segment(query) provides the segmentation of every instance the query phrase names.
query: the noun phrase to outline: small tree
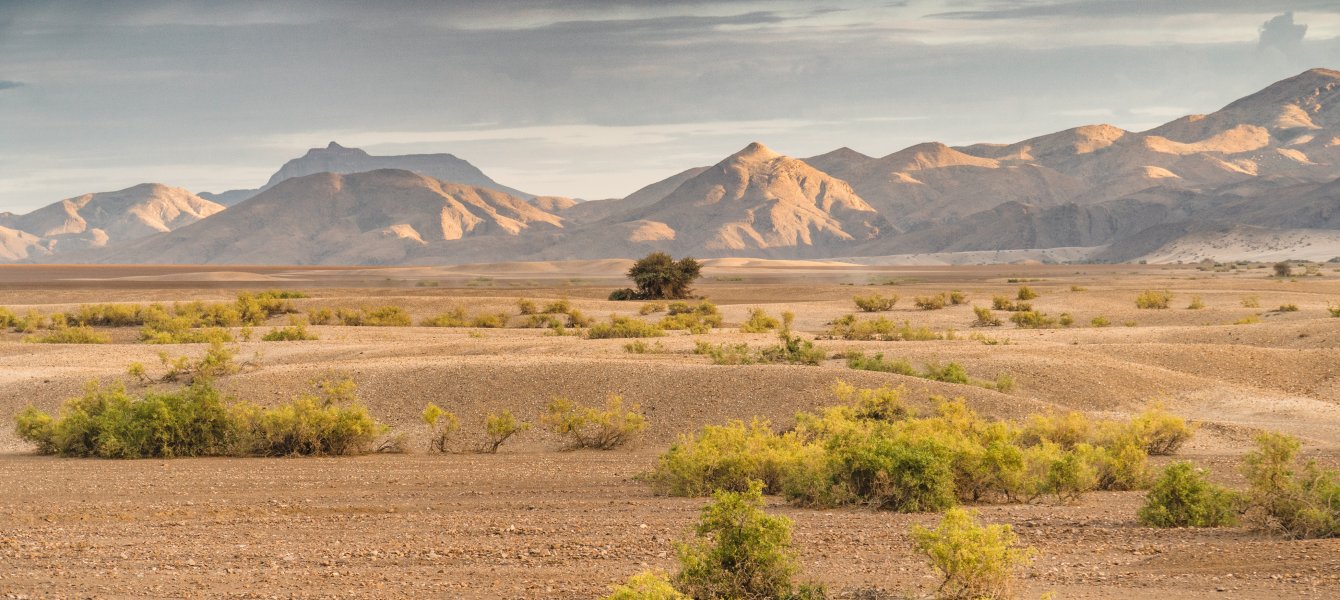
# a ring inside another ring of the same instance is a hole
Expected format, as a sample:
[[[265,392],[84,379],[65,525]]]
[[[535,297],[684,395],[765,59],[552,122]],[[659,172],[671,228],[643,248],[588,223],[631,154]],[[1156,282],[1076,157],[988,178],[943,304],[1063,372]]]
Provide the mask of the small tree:
[[[1292,276],[1293,269],[1291,264],[1286,261],[1281,261],[1273,265],[1274,272],[1277,277],[1284,278]]]
[[[459,428],[459,418],[454,414],[441,408],[433,403],[429,403],[422,413],[422,419],[430,428],[432,435],[430,439],[430,450],[438,452],[447,452],[450,438]]]
[[[677,299],[689,297],[691,284],[700,277],[701,265],[698,261],[690,257],[676,261],[670,255],[663,252],[654,252],[639,260],[630,269],[626,275],[635,283],[636,290],[620,290],[611,294],[611,299]]]
[[[1137,514],[1142,524],[1158,527],[1216,527],[1234,524],[1237,520],[1238,497],[1233,492],[1209,482],[1202,471],[1185,462],[1179,462],[1169,466],[1151,488],[1146,497],[1146,503]]]
[[[496,453],[501,445],[516,434],[529,429],[530,423],[519,421],[508,409],[500,413],[487,415],[485,422],[486,441],[480,447],[480,452],[491,454]]]

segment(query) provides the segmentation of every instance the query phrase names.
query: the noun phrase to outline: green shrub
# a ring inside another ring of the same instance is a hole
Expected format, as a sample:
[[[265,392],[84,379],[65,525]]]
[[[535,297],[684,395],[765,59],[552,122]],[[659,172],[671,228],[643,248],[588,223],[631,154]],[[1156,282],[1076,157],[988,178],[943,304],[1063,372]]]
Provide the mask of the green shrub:
[[[1156,527],[1217,527],[1233,525],[1237,522],[1238,496],[1231,491],[1211,483],[1206,478],[1204,472],[1185,462],[1178,462],[1167,467],[1153,485],[1146,496],[1146,503],[1139,509],[1138,517],[1141,524]]]
[[[1166,291],[1145,290],[1137,296],[1135,303],[1138,309],[1168,309],[1172,296],[1170,292]]]
[[[703,355],[709,357],[714,365],[747,365],[759,362],[747,343],[714,345],[705,341],[698,341],[695,346],[694,354]]]
[[[957,290],[952,290],[946,295],[950,305],[964,305],[967,301],[967,297],[964,292]]]
[[[509,410],[505,410],[500,413],[491,413],[486,416],[485,423],[485,439],[478,452],[491,454],[496,453],[501,445],[515,435],[530,428],[530,423],[519,421]]]
[[[947,510],[934,531],[914,524],[910,535],[918,552],[925,556],[942,579],[937,593],[941,598],[964,599],[1013,598],[1013,580],[1015,572],[1031,563],[1037,552],[1030,547],[1022,547],[1011,527],[1003,524],[980,525],[976,514],[962,509]]]
[[[925,367],[924,378],[948,383],[967,384],[969,381],[965,368],[957,363],[951,362],[943,366],[936,363],[928,363]]]
[[[448,311],[431,317],[426,317],[420,321],[420,326],[429,327],[444,327],[457,328],[469,326],[469,319],[465,307],[456,307]]]
[[[565,448],[571,450],[586,448],[604,450],[611,450],[635,442],[647,427],[647,421],[636,404],[624,409],[622,397],[612,394],[607,400],[604,410],[578,405],[565,398],[556,398],[548,406],[547,412],[540,420],[551,432],[565,439]]]
[[[992,307],[993,310],[1013,311],[1015,307],[1015,303],[1009,298],[1005,296],[993,296]]]
[[[233,342],[234,338],[227,330],[217,327],[192,328],[189,318],[183,317],[176,317],[161,321],[157,321],[147,324],[141,329],[140,337],[143,342],[151,344],[175,344],[227,342]]]
[[[1291,538],[1321,538],[1340,537],[1340,475],[1336,471],[1320,469],[1314,462],[1309,462],[1297,473],[1296,456],[1300,446],[1298,439],[1283,434],[1267,433],[1257,437],[1257,449],[1245,456],[1243,470],[1250,486],[1246,495],[1246,517],[1253,526],[1262,530],[1276,532]]]
[[[675,589],[666,576],[658,572],[644,571],[633,576],[624,584],[614,587],[611,594],[603,598],[603,600],[693,600],[688,596],[683,594]]]
[[[703,508],[693,541],[678,544],[676,551],[681,570],[673,577],[674,587],[693,598],[732,599],[782,599],[823,598],[822,589],[799,585],[793,581],[799,567],[795,552],[791,548],[792,521],[786,517],[769,515],[763,510],[762,485],[755,481],[746,491],[716,491],[712,502]]]
[[[41,314],[34,309],[30,309],[25,315],[16,319],[12,319],[13,323],[12,327],[15,332],[24,333],[32,333],[40,329],[46,329],[50,327],[50,322],[47,317]]]
[[[1040,295],[1030,287],[1025,285],[1020,287],[1017,292],[1016,299],[1022,301],[1027,301],[1035,299]]]
[[[469,327],[482,328],[502,328],[506,327],[509,317],[508,313],[502,312],[496,313],[475,315],[469,322]]]
[[[903,375],[914,376],[916,372],[912,365],[905,360],[899,360],[885,359],[883,353],[878,353],[872,356],[867,356],[858,351],[848,351],[846,355],[847,367],[853,369],[892,373]]]
[[[643,316],[659,312],[663,312],[667,309],[665,303],[655,302],[650,302],[642,305],[639,310],[639,314]]]
[[[1061,313],[1058,318],[1057,323],[1062,327],[1071,327],[1074,323],[1074,317],[1069,313]]]
[[[634,338],[660,337],[666,335],[661,326],[630,317],[611,315],[609,323],[599,323],[592,325],[585,335],[589,339]]]
[[[1277,308],[1275,312],[1283,313],[1286,312],[1297,312],[1299,309],[1296,304],[1282,304]]]
[[[306,341],[319,339],[318,336],[308,331],[304,323],[299,322],[282,328],[275,328],[261,337],[262,341]]]
[[[658,341],[654,345],[650,345],[640,339],[624,344],[624,350],[629,353],[636,354],[661,354],[669,352],[666,347]]]
[[[1273,269],[1276,277],[1285,278],[1292,276],[1293,272],[1292,264],[1286,261],[1281,261],[1273,265]]]
[[[236,353],[235,349],[227,347],[220,341],[211,342],[202,357],[194,361],[185,356],[172,357],[165,352],[159,352],[159,359],[167,370],[161,381],[194,383],[198,380],[209,380],[237,373],[241,369],[234,361]]]
[[[795,364],[818,365],[827,357],[827,353],[821,349],[814,347],[813,343],[787,331],[781,331],[778,336],[780,343],[776,345],[762,348],[759,353],[761,362],[787,363]]]
[[[676,302],[669,304],[667,316],[662,319],[659,324],[661,328],[668,330],[687,330],[694,334],[708,333],[713,327],[720,327],[723,321],[717,306],[709,301],[704,300],[694,306],[684,302]]]
[[[0,329],[5,328],[14,327],[18,320],[17,315],[9,309],[5,307],[0,307]]]
[[[48,334],[37,336],[28,336],[23,338],[23,342],[32,343],[57,344],[106,344],[111,342],[111,338],[104,334],[99,333],[87,326],[68,327],[63,324]]]
[[[914,305],[923,310],[936,310],[945,308],[948,301],[946,293],[941,293],[930,296],[919,296],[914,298]]]
[[[661,252],[654,252],[635,262],[626,275],[634,282],[637,290],[624,290],[615,294],[629,297],[617,299],[678,299],[688,297],[692,291],[690,287],[694,281],[700,277],[701,264],[693,258],[684,258],[676,261],[668,254]],[[613,293],[610,299],[616,300]]]
[[[866,312],[880,312],[893,310],[900,296],[893,294],[887,297],[876,294],[865,296],[858,295],[853,298],[853,301],[860,310]]]
[[[766,333],[777,329],[781,326],[777,319],[766,314],[764,310],[760,308],[751,308],[749,318],[741,325],[740,330],[743,333]]]
[[[536,314],[538,310],[537,305],[534,301],[520,297],[516,302],[520,315],[531,315]]]
[[[952,450],[934,438],[911,439],[899,436],[880,435],[877,429],[867,429],[863,432],[830,438],[825,445],[823,459],[806,462],[800,473],[790,476],[783,486],[786,497],[803,505],[824,506],[848,504],[858,504],[899,512],[939,511],[953,506],[956,500]]]
[[[1109,319],[1104,316],[1099,315],[1093,318],[1090,323],[1091,326],[1097,328],[1109,327],[1111,323]]]
[[[1340,318],[1340,304],[1333,304],[1335,305],[1328,304],[1327,310],[1332,318]]]
[[[993,314],[991,310],[985,307],[972,307],[976,318],[971,325],[975,327],[992,327],[1001,325],[1002,321]]]
[[[425,408],[421,416],[422,420],[429,426],[431,435],[429,447],[431,451],[444,453],[449,451],[451,438],[459,429],[459,419],[455,414],[441,408],[434,403],[429,403]]]

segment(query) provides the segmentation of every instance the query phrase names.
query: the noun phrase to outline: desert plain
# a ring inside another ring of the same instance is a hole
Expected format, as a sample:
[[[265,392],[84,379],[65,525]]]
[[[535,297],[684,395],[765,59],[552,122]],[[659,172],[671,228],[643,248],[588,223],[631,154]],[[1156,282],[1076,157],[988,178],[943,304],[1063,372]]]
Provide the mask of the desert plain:
[[[686,539],[706,499],[659,496],[637,479],[677,437],[706,425],[759,416],[784,429],[798,412],[835,404],[831,389],[838,379],[861,387],[902,386],[915,405],[928,406],[930,396],[960,397],[985,416],[1013,419],[1050,408],[1121,420],[1156,400],[1197,425],[1195,436],[1174,457],[1157,457],[1155,465],[1188,459],[1231,488],[1245,485],[1237,465],[1259,431],[1280,431],[1302,439],[1305,456],[1332,468],[1340,464],[1340,321],[1327,311],[1340,300],[1340,264],[1324,264],[1315,275],[1276,278],[1267,264],[1209,271],[1193,265],[1121,265],[865,266],[834,262],[709,260],[694,292],[718,304],[726,322],[707,335],[670,331],[653,353],[629,353],[623,340],[550,335],[546,329],[310,326],[319,340],[237,343],[244,370],[218,382],[231,395],[263,404],[291,398],[324,374],[350,375],[373,416],[407,435],[410,453],[318,458],[73,459],[39,456],[13,432],[13,416],[29,404],[52,412],[91,381],[122,381],[132,361],[160,371],[158,352],[199,356],[205,346],[141,344],[136,328],[104,329],[112,344],[26,344],[23,333],[0,332],[0,598],[597,598],[637,571],[674,568],[674,542]],[[1152,529],[1136,522],[1144,492],[1093,492],[1076,501],[978,506],[983,520],[1009,524],[1039,554],[1018,582],[1021,597],[1096,598],[1340,598],[1340,540],[1287,540],[1243,528]],[[91,303],[230,301],[240,291],[283,289],[305,292],[296,308],[401,305],[417,320],[463,305],[470,313],[516,311],[518,297],[545,303],[564,298],[589,316],[636,315],[642,302],[608,302],[630,260],[395,268],[0,265],[0,307],[54,313]],[[793,518],[803,577],[825,584],[836,598],[926,597],[938,583],[929,565],[913,551],[908,529],[938,517],[855,508],[807,509],[769,496],[768,511]],[[536,427],[517,436],[496,454],[430,453],[421,411],[431,401],[461,416],[463,438],[477,433],[485,413],[506,409],[531,422],[556,395],[596,405],[611,393],[643,407],[650,427],[633,449],[562,451],[558,439]],[[817,365],[717,365],[693,352],[696,342],[770,344],[776,334],[741,334],[737,328],[753,307],[795,314],[795,330],[830,354],[855,350],[903,358],[914,364],[956,362],[980,380],[1007,374],[1017,383],[1009,393],[892,374],[853,370],[838,358]],[[829,321],[855,311],[852,296],[874,292],[902,297],[888,318],[955,334],[954,339],[888,342],[823,339]],[[1038,290],[1037,310],[1073,315],[1074,326],[1042,329],[973,326],[973,310],[1022,285]],[[918,310],[912,297],[960,289],[969,302],[939,310]],[[1138,310],[1133,299],[1145,289],[1172,292],[1168,310]]]

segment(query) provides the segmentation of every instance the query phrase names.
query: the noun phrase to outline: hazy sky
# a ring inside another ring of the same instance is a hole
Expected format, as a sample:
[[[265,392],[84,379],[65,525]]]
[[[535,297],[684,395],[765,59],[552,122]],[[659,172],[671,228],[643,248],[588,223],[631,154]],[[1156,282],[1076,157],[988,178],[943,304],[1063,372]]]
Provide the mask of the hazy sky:
[[[1340,67],[1340,0],[921,0],[860,2],[565,0],[518,2],[361,2],[97,1],[81,2],[0,0],[0,210],[23,211],[84,192],[116,190],[149,180],[206,192],[261,185],[285,160],[333,140],[380,154],[448,151],[470,161],[502,183],[534,193],[596,198],[620,196],[688,167],[709,164],[757,139],[786,154],[803,157],[846,146],[877,157],[928,139],[954,144],[1013,141],[1074,126],[1102,121],[1138,131],[1189,112],[1205,112],[1311,66]]]

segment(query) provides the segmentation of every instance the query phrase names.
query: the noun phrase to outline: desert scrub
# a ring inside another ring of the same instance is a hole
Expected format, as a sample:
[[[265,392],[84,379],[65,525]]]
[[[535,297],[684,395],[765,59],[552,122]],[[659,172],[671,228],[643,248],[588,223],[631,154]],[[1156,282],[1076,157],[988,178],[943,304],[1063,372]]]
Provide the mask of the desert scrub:
[[[948,302],[948,297],[946,293],[935,294],[937,295],[925,296],[919,296],[914,298],[914,305],[918,308],[924,310],[937,310],[945,308]]]
[[[1241,306],[1245,308],[1259,308],[1260,304],[1259,297],[1255,295],[1249,295],[1240,299]]]
[[[1340,304],[1328,304],[1327,310],[1331,317],[1336,318],[1340,318]]]
[[[495,454],[501,445],[516,435],[529,429],[531,424],[517,419],[510,410],[505,410],[500,413],[491,413],[486,416],[484,426],[485,439],[478,449],[479,453]]]
[[[709,301],[704,300],[693,306],[684,302],[674,302],[669,304],[667,310],[668,314],[659,323],[660,327],[667,330],[686,330],[691,333],[698,334],[708,333],[713,328],[722,326],[723,318],[716,305]]]
[[[901,359],[885,359],[883,353],[878,353],[868,356],[858,351],[849,351],[844,354],[848,368],[862,370],[891,373],[910,376],[916,375],[916,371],[910,363]]]
[[[90,386],[82,397],[67,401],[56,419],[29,406],[16,417],[19,437],[35,444],[39,453],[75,457],[138,458],[225,455],[348,454],[366,451],[383,428],[358,404],[338,405],[352,394],[352,384],[341,384],[337,390],[324,389],[321,396],[305,396],[270,410],[243,403],[231,403],[205,378],[187,387],[167,392],[150,391],[139,397],[128,394],[123,387]]]
[[[866,312],[880,312],[893,310],[900,296],[893,294],[886,297],[877,293],[863,296],[859,295],[853,297],[853,302],[859,310]]]
[[[1197,295],[1192,297],[1187,307],[1188,310],[1200,310],[1204,308],[1205,304],[1200,296]]]
[[[637,338],[659,337],[664,336],[665,332],[661,326],[631,317],[611,315],[608,323],[595,323],[586,333],[586,339]]]
[[[1099,315],[1093,318],[1090,322],[1091,327],[1098,328],[1102,328],[1107,327],[1111,325],[1111,321],[1104,316]]]
[[[1299,468],[1296,455],[1301,445],[1296,438],[1276,433],[1265,433],[1256,437],[1257,449],[1244,456],[1243,471],[1249,485],[1245,498],[1245,520],[1255,528],[1296,539],[1340,537],[1340,474],[1333,470],[1320,469],[1313,460]]]
[[[1018,287],[1016,299],[1020,301],[1029,301],[1037,298],[1040,295],[1034,290],[1027,285]]]
[[[516,299],[516,304],[521,315],[532,315],[538,312],[537,304],[531,300],[523,298]]]
[[[306,341],[319,339],[318,336],[308,331],[305,323],[297,322],[285,327],[273,329],[261,337],[262,341]]]
[[[565,398],[556,398],[548,405],[546,414],[539,421],[551,432],[564,439],[565,449],[572,450],[585,448],[603,450],[615,449],[635,442],[647,428],[647,420],[636,403],[625,408],[622,397],[612,394],[607,400],[603,410],[587,406],[580,406]]]
[[[842,404],[811,413],[798,413],[794,429],[776,434],[765,421],[705,427],[693,436],[682,436],[659,460],[656,468],[643,476],[660,494],[701,495],[715,489],[736,489],[755,478],[796,504],[815,507],[861,505],[906,512],[940,510],[959,502],[1032,502],[1049,497],[1065,503],[1095,489],[1142,489],[1148,484],[1146,455],[1130,423],[1089,421],[1081,415],[1039,415],[1025,424],[982,420],[961,401],[938,400],[935,413],[921,418],[908,408],[899,389],[858,390],[841,383],[833,390]]]
[[[1299,307],[1295,304],[1289,303],[1287,304],[1281,304],[1274,312],[1282,313],[1289,312],[1295,312],[1299,311]]]
[[[677,544],[676,549],[680,570],[672,579],[675,588],[692,598],[805,600],[819,600],[825,596],[822,588],[796,583],[795,578],[799,565],[795,551],[791,547],[792,521],[786,517],[768,515],[764,510],[761,483],[753,482],[745,491],[715,491],[712,501],[702,510],[693,541]]]
[[[23,337],[23,342],[30,343],[57,344],[107,344],[111,342],[111,338],[104,334],[99,333],[87,326],[81,326],[69,327],[63,325],[44,335],[35,335]]]
[[[884,317],[861,319],[855,315],[849,314],[830,322],[826,335],[831,338],[858,341],[926,341],[953,339],[953,331],[941,334],[926,327],[914,327],[906,320],[900,325]]]
[[[667,308],[666,304],[658,302],[651,302],[645,303],[639,308],[639,315],[646,316],[654,313],[665,312]]]
[[[187,356],[173,357],[166,352],[160,352],[158,356],[166,371],[160,380],[164,382],[175,382],[194,383],[200,380],[210,380],[234,374],[241,370],[241,366],[235,362],[236,348],[225,346],[222,342],[216,341],[211,343],[200,358],[194,360]]]
[[[384,326],[407,327],[412,325],[412,320],[407,312],[401,307],[393,305],[388,305],[367,309],[336,309],[334,317],[343,326]]]
[[[452,436],[459,430],[460,424],[459,419],[455,414],[445,410],[433,403],[428,403],[420,417],[430,430],[430,438],[429,447],[430,451],[444,453],[449,451]]]
[[[390,429],[375,420],[358,400],[354,382],[349,379],[320,381],[316,383],[316,393],[305,394],[271,409],[243,403],[231,408],[239,433],[241,454],[263,456],[357,455],[372,451],[377,438]]]
[[[1187,462],[1177,462],[1167,467],[1154,483],[1146,496],[1146,503],[1138,510],[1138,518],[1141,524],[1156,527],[1214,527],[1229,526],[1237,523],[1239,498],[1234,492],[1216,485],[1208,481],[1203,470],[1197,469]]]
[[[984,307],[973,307],[975,318],[971,325],[974,327],[993,327],[1002,325],[1002,321],[992,313],[991,309]]]
[[[1138,295],[1135,300],[1136,307],[1140,309],[1167,309],[1172,298],[1171,293],[1167,291],[1145,290]]]
[[[601,600],[692,600],[692,598],[676,590],[667,577],[659,572],[645,571],[631,576],[626,583],[614,586],[610,595],[606,596]]]
[[[780,322],[775,318],[770,316],[761,308],[750,308],[749,318],[740,326],[741,333],[764,333],[776,330],[781,326]]]
[[[648,344],[642,340],[635,340],[625,344],[624,347],[625,352],[633,354],[665,354],[670,351],[659,341],[654,344]]]
[[[1163,405],[1155,403],[1150,405],[1130,422],[1130,432],[1148,455],[1163,456],[1175,454],[1193,435],[1193,428],[1183,419],[1168,412]]]
[[[918,552],[927,558],[931,565],[943,579],[937,593],[940,598],[966,599],[1013,598],[1013,580],[1016,571],[1029,565],[1036,554],[1036,550],[1021,545],[1011,527],[1005,524],[979,524],[976,513],[961,509],[949,509],[943,516],[937,527],[932,530],[914,524],[911,537]]]
[[[1031,311],[1017,312],[1012,315],[1010,320],[1019,328],[1024,329],[1039,329],[1056,327],[1057,320],[1043,312]]]

